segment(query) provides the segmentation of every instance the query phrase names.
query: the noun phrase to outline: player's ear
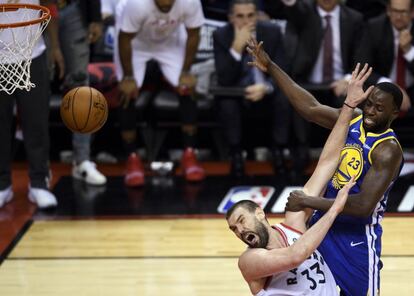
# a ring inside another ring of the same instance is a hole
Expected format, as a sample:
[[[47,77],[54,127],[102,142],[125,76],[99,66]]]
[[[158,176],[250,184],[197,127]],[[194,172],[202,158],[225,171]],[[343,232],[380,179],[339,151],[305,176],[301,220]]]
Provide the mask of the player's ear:
[[[400,110],[396,108],[395,108],[394,112],[393,110],[392,121],[396,119],[396,117],[397,119],[400,113]]]
[[[266,219],[264,211],[259,207],[257,209],[256,207],[255,214],[256,218],[260,221],[264,220]]]

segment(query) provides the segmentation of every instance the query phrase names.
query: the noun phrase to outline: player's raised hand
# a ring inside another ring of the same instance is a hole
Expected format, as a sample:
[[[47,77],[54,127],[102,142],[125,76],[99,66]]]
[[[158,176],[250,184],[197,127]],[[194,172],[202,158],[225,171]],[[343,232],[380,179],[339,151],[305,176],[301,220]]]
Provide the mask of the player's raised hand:
[[[253,60],[254,61],[247,63],[251,66],[254,66],[261,70],[261,71],[266,72],[269,64],[273,62],[272,61],[266,52],[262,49],[263,42],[258,43],[256,39],[252,37],[248,42],[248,46],[246,49],[248,53],[252,56]]]
[[[350,106],[355,107],[366,99],[369,95],[374,87],[375,86],[371,86],[365,91],[363,90],[363,86],[365,82],[372,73],[372,67],[370,67],[366,63],[362,69],[360,69],[360,63],[358,63],[352,73],[351,79],[349,82],[347,94],[345,101],[346,104]]]

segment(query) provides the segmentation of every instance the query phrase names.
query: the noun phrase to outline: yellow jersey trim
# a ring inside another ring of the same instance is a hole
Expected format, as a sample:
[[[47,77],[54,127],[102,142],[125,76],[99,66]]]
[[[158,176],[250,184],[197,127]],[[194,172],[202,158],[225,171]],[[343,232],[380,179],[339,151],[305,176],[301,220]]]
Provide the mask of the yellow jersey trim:
[[[350,125],[354,124],[354,123],[362,118],[362,114],[359,115],[350,121]]]
[[[397,143],[401,150],[402,152],[402,148],[399,142],[395,136],[390,136],[381,139],[376,142],[370,150],[368,154],[368,159],[370,164],[372,165],[372,161],[371,156],[372,151],[374,150],[376,146],[385,141],[388,140],[394,139]]]

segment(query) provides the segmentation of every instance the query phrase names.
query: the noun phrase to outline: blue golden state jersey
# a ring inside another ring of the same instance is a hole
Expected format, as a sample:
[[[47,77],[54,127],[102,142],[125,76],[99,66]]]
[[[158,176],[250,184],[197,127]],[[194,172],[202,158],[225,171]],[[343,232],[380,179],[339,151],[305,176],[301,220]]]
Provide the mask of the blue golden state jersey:
[[[395,180],[393,180],[369,217],[362,218],[344,215],[338,216],[322,242],[318,249],[328,264],[341,291],[341,295],[350,296],[377,296],[380,285],[380,271],[382,264],[380,259],[382,246],[381,245],[382,228],[380,224],[385,211],[389,192]],[[336,197],[339,190],[355,175],[356,185],[351,189],[350,195],[360,193],[362,183],[365,176],[372,164],[371,153],[380,143],[389,140],[397,141],[395,133],[390,129],[380,134],[366,133],[363,127],[362,114],[351,121],[345,146],[342,150],[340,163],[335,173],[327,186],[325,197],[332,199]],[[311,226],[318,221],[324,213],[316,210],[310,222]]]
[[[349,195],[360,193],[362,183],[365,176],[372,164],[371,154],[375,147],[384,141],[393,139],[399,143],[393,130],[389,129],[382,133],[376,134],[370,132],[366,133],[363,127],[362,114],[351,121],[345,145],[341,152],[340,163],[334,175],[328,183],[325,198],[335,198],[338,192],[351,178],[354,174],[356,183],[351,190]],[[348,217],[344,215],[339,217],[338,222],[358,223],[369,224],[381,221],[385,211],[389,192],[395,180],[393,180],[387,189],[384,195],[378,203],[371,217],[365,218]],[[403,166],[401,163],[400,171]]]

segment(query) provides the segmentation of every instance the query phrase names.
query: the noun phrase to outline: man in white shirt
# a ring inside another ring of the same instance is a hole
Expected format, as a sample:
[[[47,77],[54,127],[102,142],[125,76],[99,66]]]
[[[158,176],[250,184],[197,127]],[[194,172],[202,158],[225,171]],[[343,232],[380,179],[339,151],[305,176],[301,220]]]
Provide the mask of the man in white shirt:
[[[134,105],[129,103],[138,97],[139,91],[143,84],[147,62],[153,60],[157,62],[163,75],[170,85],[176,89],[180,96],[180,110],[184,143],[185,149],[182,162],[185,178],[189,181],[201,181],[204,177],[204,171],[197,161],[193,150],[194,146],[196,129],[196,102],[192,100],[190,95],[195,83],[195,77],[189,73],[199,42],[199,32],[204,20],[201,4],[199,0],[124,0],[117,5],[116,18],[116,25],[119,35],[114,57],[122,100],[121,121],[122,138],[129,156],[125,181],[126,186],[141,186],[144,182],[144,171],[140,160],[134,152],[136,148],[135,114]]]

